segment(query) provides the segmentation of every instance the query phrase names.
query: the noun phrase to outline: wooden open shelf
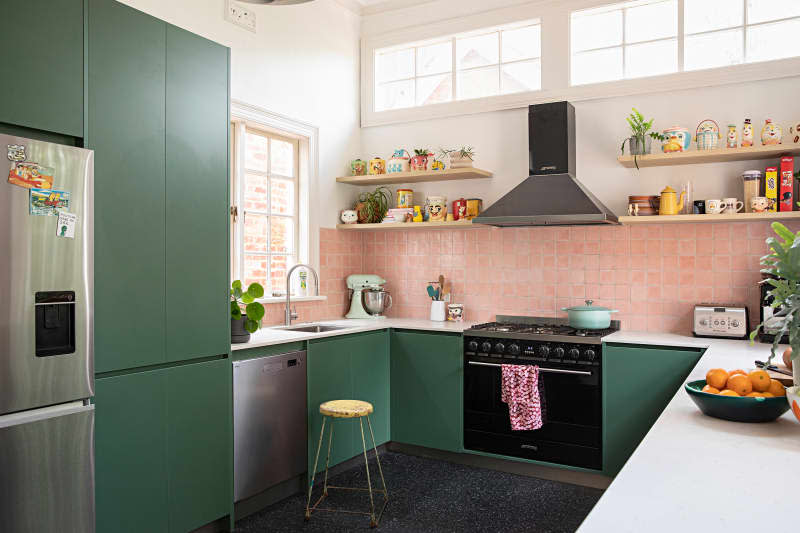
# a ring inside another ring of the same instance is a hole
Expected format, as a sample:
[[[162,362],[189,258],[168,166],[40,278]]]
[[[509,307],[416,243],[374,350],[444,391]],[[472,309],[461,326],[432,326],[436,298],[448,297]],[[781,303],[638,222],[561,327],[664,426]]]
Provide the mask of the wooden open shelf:
[[[345,176],[336,178],[337,183],[343,183],[362,186],[411,183],[476,179],[491,178],[493,174],[488,171],[470,167],[435,171],[417,171],[361,176]]]
[[[464,229],[486,227],[479,224],[472,224],[471,219],[466,221],[436,222],[425,222],[382,223],[360,224],[338,224],[336,229],[349,230],[396,230],[455,229]]]
[[[725,222],[771,221],[777,220],[778,221],[790,219],[800,219],[800,211],[793,211],[791,212],[747,213],[725,214],[709,214],[697,215],[693,214],[653,216],[619,216],[619,222],[624,225],[666,223],[702,223]]]
[[[762,159],[773,159],[785,155],[800,155],[800,144],[783,144],[779,145],[730,148],[719,148],[712,150],[695,150],[683,152],[667,153],[655,153],[647,155],[637,156],[639,167],[664,166],[735,161]],[[618,157],[619,163],[628,168],[635,168],[633,156],[626,155]]]

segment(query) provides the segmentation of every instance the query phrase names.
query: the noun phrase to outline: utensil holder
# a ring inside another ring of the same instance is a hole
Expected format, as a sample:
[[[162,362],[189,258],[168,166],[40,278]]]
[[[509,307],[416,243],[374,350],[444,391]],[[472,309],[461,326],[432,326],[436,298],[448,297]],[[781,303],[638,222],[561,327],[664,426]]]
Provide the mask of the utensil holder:
[[[442,322],[446,321],[446,303],[443,301],[432,301],[431,304],[430,321],[438,321]]]

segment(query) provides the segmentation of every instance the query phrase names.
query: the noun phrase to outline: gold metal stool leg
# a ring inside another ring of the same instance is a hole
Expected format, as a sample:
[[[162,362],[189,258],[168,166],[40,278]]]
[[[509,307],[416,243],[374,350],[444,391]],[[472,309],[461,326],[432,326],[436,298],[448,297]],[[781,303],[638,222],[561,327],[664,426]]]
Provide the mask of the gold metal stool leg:
[[[362,417],[359,417],[359,421],[362,440],[363,451],[365,462],[365,468],[368,485],[368,489],[370,500],[370,527],[375,528],[377,525],[377,521],[375,516],[373,495],[371,485],[365,439],[363,425],[363,421]]]
[[[327,453],[325,470],[324,481],[323,495],[326,496],[328,495],[328,480],[329,464],[330,456],[332,445],[332,441],[334,429],[333,419],[330,424],[329,435],[329,443]]]
[[[386,487],[384,476],[382,472],[382,469],[374,435],[369,416],[367,416],[368,429],[369,428],[373,446],[375,453],[376,459],[383,489],[384,501],[379,513],[378,513],[377,517],[376,526],[380,522],[383,513],[388,503],[388,491]]]
[[[317,469],[319,454],[324,434],[324,431],[327,417],[323,415],[323,421],[321,429],[320,436],[316,453],[314,465],[310,478],[307,501],[305,516],[306,521],[310,520],[310,502]],[[326,486],[327,484],[327,467],[326,469]],[[330,451],[330,444],[329,449]]]

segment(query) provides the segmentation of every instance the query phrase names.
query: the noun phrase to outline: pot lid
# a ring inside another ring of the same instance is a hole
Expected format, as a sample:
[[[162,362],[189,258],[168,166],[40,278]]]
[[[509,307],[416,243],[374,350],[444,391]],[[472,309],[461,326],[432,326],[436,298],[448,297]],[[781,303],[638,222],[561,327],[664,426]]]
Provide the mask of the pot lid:
[[[562,310],[569,311],[600,311],[615,312],[615,310],[600,306],[593,306],[593,300],[585,300],[586,305],[580,306],[575,306],[564,308]]]

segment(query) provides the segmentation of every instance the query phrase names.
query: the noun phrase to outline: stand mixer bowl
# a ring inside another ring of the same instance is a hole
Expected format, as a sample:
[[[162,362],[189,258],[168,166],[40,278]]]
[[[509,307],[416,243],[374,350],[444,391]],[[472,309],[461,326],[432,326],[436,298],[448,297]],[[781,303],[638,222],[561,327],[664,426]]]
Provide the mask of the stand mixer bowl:
[[[383,289],[363,289],[361,292],[362,305],[368,314],[375,316],[380,315],[387,310],[391,308],[392,304],[392,299],[390,293]]]

